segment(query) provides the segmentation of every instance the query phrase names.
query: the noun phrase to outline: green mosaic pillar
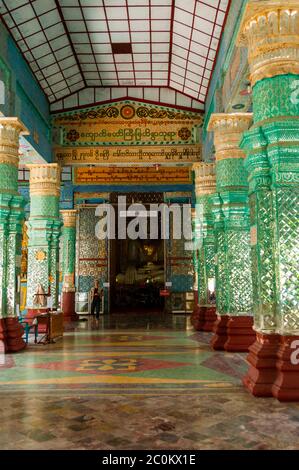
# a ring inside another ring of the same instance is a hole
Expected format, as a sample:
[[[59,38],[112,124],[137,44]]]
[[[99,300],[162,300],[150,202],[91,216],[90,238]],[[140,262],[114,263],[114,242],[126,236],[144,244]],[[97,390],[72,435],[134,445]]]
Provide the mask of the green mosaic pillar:
[[[28,223],[28,265],[27,288],[27,300],[28,318],[32,319],[39,313],[47,311],[47,299],[50,298],[50,303],[53,308],[58,308],[59,264],[59,241],[62,223],[60,218],[59,209],[60,185],[60,168],[58,164],[43,164],[41,165],[28,165],[30,172],[30,217]],[[42,294],[37,298],[36,296],[37,292]]]
[[[248,47],[248,53],[253,91],[253,108],[254,126],[244,136],[240,147],[247,152],[246,165],[249,175],[250,188],[251,235],[254,289],[254,327],[257,333],[256,343],[251,347],[248,359],[250,366],[249,372],[244,379],[244,384],[255,396],[274,396],[282,400],[299,400],[299,365],[294,363],[293,357],[296,343],[299,339],[299,279],[298,275],[299,255],[299,118],[299,16],[298,1],[262,1],[256,6],[256,2],[250,1],[245,11],[239,37],[239,44]]]
[[[76,218],[77,210],[63,210],[61,212],[63,220],[63,227],[62,231],[63,241],[62,264],[63,279],[62,296],[62,308],[65,321],[75,321],[79,318],[75,311],[75,269],[76,247]]]
[[[223,349],[225,343],[227,339],[228,307],[227,295],[228,289],[228,282],[226,264],[226,251],[227,253],[224,220],[224,215],[222,209],[222,201],[218,192],[211,196],[211,201],[212,209],[215,244],[215,268],[216,290],[216,302],[217,324],[217,339],[219,336],[219,349]],[[220,328],[223,328],[223,341],[220,343],[220,332],[221,332]],[[216,339],[214,336],[214,347],[217,348]]]
[[[211,195],[215,193],[216,187],[215,163],[197,163],[192,166],[195,174],[196,209],[197,235],[196,241],[198,248],[198,303],[197,330],[212,331],[216,318],[216,310],[214,298],[215,296],[215,244],[211,206]]]
[[[215,329],[215,334],[212,340],[213,349],[224,349],[228,351],[246,351],[256,338],[253,329],[252,300],[252,283],[250,249],[250,234],[247,172],[244,166],[244,153],[239,147],[239,143],[244,131],[248,130],[252,120],[252,115],[247,113],[237,113],[235,114],[213,114],[210,119],[208,130],[213,131],[216,151],[216,187],[217,193],[213,198],[213,209],[215,220],[216,254],[216,291],[218,320]]]
[[[18,192],[19,138],[20,134],[28,134],[28,132],[20,121],[16,118],[8,118],[0,117],[0,233],[0,340],[4,342],[6,350],[11,351],[18,351],[24,348],[25,344],[22,338],[23,334],[23,329],[18,320],[20,301],[20,277],[22,228],[24,221],[24,208],[25,202],[22,196]]]
[[[194,249],[192,254],[194,273],[194,283],[193,287],[194,301],[193,311],[191,317],[191,324],[196,330],[200,330],[199,317],[198,292],[198,272],[199,254],[199,250],[197,249],[198,227],[196,216],[196,209],[192,207],[191,213],[192,233],[192,238]]]

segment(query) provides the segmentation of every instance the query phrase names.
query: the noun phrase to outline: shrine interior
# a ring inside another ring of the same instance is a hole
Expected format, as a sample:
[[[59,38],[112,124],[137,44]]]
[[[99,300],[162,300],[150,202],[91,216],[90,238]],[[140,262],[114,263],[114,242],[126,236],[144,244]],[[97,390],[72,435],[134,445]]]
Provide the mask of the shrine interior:
[[[180,450],[298,450],[299,420],[299,30],[299,0],[0,0],[0,428],[0,450]]]
[[[115,313],[123,313],[140,312],[141,316],[144,309],[151,313],[163,312],[164,304],[163,299],[160,295],[160,290],[165,286],[165,274],[164,241],[161,237],[161,224],[157,221],[158,226],[160,229],[157,239],[150,239],[150,223],[146,223],[146,232],[141,239],[132,240],[128,237],[127,230],[128,225],[135,219],[129,216],[126,220],[126,238],[122,239],[116,238],[110,241],[110,295],[111,311]],[[133,203],[142,204],[148,210],[150,210],[150,201],[153,200],[151,193],[132,193],[126,200],[127,209]],[[163,194],[156,193],[154,199],[158,205],[163,202]],[[115,198],[116,204],[118,199],[122,195],[116,194]],[[115,229],[117,234],[119,229],[117,223]]]

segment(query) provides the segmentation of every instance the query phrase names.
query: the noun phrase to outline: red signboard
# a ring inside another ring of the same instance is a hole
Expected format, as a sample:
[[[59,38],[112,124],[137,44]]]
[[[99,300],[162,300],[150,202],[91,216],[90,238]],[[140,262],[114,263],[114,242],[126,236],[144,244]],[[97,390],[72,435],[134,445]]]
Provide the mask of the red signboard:
[[[170,291],[167,289],[160,289],[160,296],[162,297],[166,297],[170,296]]]

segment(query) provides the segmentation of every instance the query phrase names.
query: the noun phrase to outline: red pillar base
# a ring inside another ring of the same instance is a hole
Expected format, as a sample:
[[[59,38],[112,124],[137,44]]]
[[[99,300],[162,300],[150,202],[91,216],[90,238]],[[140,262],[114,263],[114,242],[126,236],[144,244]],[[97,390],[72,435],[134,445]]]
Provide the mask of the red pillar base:
[[[68,322],[71,321],[76,321],[80,320],[78,315],[75,311],[75,292],[63,292],[62,295],[62,309],[64,317],[64,321]]]
[[[194,310],[191,316],[191,323],[195,330],[197,331],[201,331],[203,327],[205,319],[204,314],[204,312],[201,307],[197,305],[196,309]]]
[[[273,396],[277,398],[280,401],[290,402],[293,401],[299,401],[299,336],[280,336],[280,343],[277,355],[277,363],[276,361],[277,375],[272,390]]]
[[[198,304],[198,291],[194,291],[194,308],[191,317],[191,323],[195,330],[198,331],[202,330],[202,327],[204,323],[204,315],[199,305]]]
[[[203,331],[210,332],[214,330],[214,327],[217,320],[216,309],[216,307],[214,306],[206,306],[205,312],[204,315],[204,321],[205,319],[202,329]]]
[[[227,327],[227,325],[230,319],[230,316],[226,315],[217,315],[217,319],[214,325],[214,331],[213,329],[214,334],[211,340],[211,345],[213,349],[218,350],[224,350],[224,346],[228,338]]]
[[[24,329],[20,323],[19,324],[18,318],[7,318],[5,319],[6,329],[6,337],[7,351],[10,352],[16,352],[20,351],[26,347],[26,344],[22,337],[24,333]]]
[[[256,340],[249,348],[249,354],[247,358],[249,365],[249,369],[246,375],[243,379],[243,384],[254,396],[261,397],[273,397],[272,388],[276,379],[277,373],[276,365],[278,348],[279,346],[279,335],[273,334],[265,334],[257,332],[256,335]]]
[[[25,318],[28,323],[31,324],[36,317],[37,316],[46,313],[48,313],[49,309],[48,308],[44,308],[32,309],[28,308],[27,313]],[[41,333],[46,333],[47,328],[46,324],[42,325],[39,325],[38,332]]]
[[[253,316],[237,316],[235,317],[231,317],[227,325],[227,330],[228,338],[224,346],[224,349],[229,352],[248,352],[249,348],[254,342],[256,338],[256,334],[253,328]]]
[[[7,350],[6,335],[6,328],[5,321],[4,319],[0,319],[0,340],[4,345],[5,351]]]

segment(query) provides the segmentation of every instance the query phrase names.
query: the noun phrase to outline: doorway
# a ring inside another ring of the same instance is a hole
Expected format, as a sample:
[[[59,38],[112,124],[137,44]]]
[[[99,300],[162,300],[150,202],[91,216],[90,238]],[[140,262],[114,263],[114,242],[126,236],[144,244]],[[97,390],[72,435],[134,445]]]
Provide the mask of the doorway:
[[[110,307],[112,313],[139,313],[143,312],[152,313],[158,313],[164,311],[164,301],[160,294],[160,290],[163,289],[165,282],[165,256],[164,241],[161,237],[160,229],[161,225],[159,220],[160,214],[157,212],[157,225],[159,228],[157,237],[151,239],[150,228],[150,223],[148,217],[146,225],[146,235],[141,238],[131,239],[128,235],[128,227],[135,217],[128,210],[132,204],[142,204],[148,212],[152,203],[158,204],[163,202],[163,193],[130,193],[126,195],[126,205],[127,213],[125,221],[126,226],[125,237],[118,238],[118,227],[119,221],[116,217],[116,238],[110,241]],[[117,206],[119,196],[125,196],[115,192],[111,197],[113,205]]]

